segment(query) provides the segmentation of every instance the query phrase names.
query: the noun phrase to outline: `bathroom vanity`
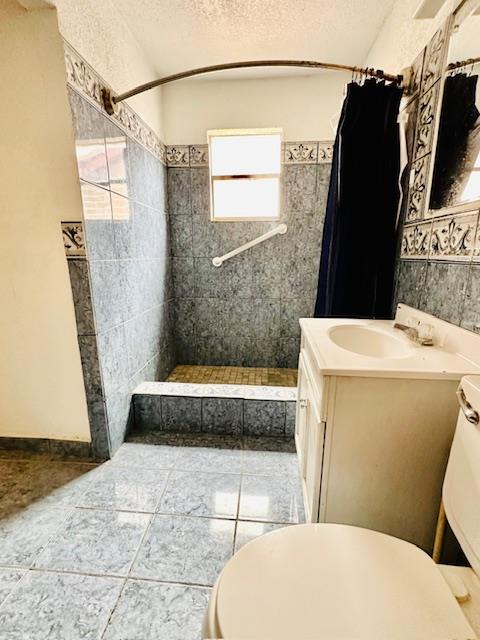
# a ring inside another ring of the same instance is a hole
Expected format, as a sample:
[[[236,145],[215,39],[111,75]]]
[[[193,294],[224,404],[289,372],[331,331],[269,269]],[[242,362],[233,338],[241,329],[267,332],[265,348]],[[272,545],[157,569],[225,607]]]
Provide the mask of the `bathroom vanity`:
[[[395,327],[392,321],[366,321],[350,319],[301,319],[302,338],[299,365],[296,429],[295,435],[302,480],[307,522],[328,522],[350,524],[380,531],[410,541],[431,554],[441,496],[441,488],[458,412],[456,392],[460,378],[467,373],[480,373],[480,337],[404,305],[398,305],[396,322],[406,325],[431,325],[435,346],[421,346]]]

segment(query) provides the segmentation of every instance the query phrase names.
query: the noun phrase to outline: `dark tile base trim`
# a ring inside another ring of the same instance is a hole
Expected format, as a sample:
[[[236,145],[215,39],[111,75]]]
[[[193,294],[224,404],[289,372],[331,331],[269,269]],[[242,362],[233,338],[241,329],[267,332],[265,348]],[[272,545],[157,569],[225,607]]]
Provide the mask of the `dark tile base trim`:
[[[61,440],[40,438],[4,437],[0,437],[0,450],[13,450],[37,453],[45,453],[55,457],[66,459],[73,459],[77,458],[82,459],[90,459],[94,458],[91,443],[87,442]],[[96,459],[105,459],[96,457]]]
[[[134,418],[134,432],[145,432],[198,433],[234,436],[242,435],[293,438],[295,421],[295,401],[253,399],[225,397],[164,396],[156,394],[133,394]]]

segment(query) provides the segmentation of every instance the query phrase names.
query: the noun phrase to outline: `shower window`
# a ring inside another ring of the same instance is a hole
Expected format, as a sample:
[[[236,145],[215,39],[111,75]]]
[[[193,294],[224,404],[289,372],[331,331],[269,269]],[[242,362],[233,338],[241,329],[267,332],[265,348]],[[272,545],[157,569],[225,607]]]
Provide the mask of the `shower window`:
[[[208,132],[210,177],[211,218],[214,221],[233,221],[274,220],[279,217],[280,199],[281,147],[282,132],[280,129],[249,129],[247,130],[214,130]]]

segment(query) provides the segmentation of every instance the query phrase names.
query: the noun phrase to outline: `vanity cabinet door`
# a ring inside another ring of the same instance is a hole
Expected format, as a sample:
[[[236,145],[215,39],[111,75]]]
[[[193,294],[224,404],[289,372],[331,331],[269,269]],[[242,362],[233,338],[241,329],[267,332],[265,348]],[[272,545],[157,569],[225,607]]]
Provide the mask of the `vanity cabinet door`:
[[[312,384],[312,376],[309,368],[307,356],[301,353],[299,368],[297,410],[296,433],[296,441],[301,473],[307,522],[318,522],[318,517],[320,486],[321,481],[325,428],[325,423],[321,419],[321,399],[317,385]]]
[[[298,374],[297,397],[296,414],[295,437],[297,454],[299,459],[299,464],[301,476],[304,482],[306,473],[306,449],[307,445],[306,428],[306,421],[307,415],[306,411],[308,400],[308,375],[305,366],[303,353],[300,353]]]

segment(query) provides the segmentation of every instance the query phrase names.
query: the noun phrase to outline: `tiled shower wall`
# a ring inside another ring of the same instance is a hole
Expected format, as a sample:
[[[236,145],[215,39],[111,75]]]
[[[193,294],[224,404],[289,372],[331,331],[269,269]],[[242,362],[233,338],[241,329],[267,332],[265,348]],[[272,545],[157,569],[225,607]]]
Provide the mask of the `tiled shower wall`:
[[[404,226],[397,281],[396,300],[422,310],[467,329],[478,331],[480,327],[480,234],[478,207],[473,206],[468,210],[454,212],[445,210],[429,211],[428,205],[429,187],[435,154],[435,131],[438,120],[442,89],[441,73],[444,67],[448,47],[450,19],[436,34],[414,62],[414,84],[404,113],[408,114],[407,134],[408,150],[411,169],[410,184],[406,185],[407,193],[403,203]]]
[[[169,165],[168,172],[168,197],[172,244],[172,261],[175,301],[175,338],[178,364],[232,365],[256,367],[297,367],[300,333],[298,318],[312,315],[315,302],[324,218],[331,166],[332,143],[286,144],[282,176],[282,197],[281,220],[274,222],[210,222],[208,166],[201,147],[190,147],[185,156],[177,148],[168,150]],[[217,267],[212,265],[212,258],[223,254],[262,234],[280,223],[287,223],[287,234],[276,236]]]
[[[127,130],[126,126],[109,118],[96,102],[98,95],[85,73],[74,74],[84,63],[75,53],[67,49],[67,69],[69,73],[69,94],[73,120],[84,215],[83,228],[86,248],[83,252],[76,247],[73,223],[63,224],[77,321],[77,327],[89,410],[94,454],[101,456],[111,455],[123,441],[129,419],[132,391],[137,384],[146,380],[164,380],[175,364],[173,333],[173,299],[166,205],[166,168],[160,157]],[[69,256],[68,239],[73,240]],[[95,73],[84,66],[93,78]]]

